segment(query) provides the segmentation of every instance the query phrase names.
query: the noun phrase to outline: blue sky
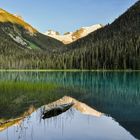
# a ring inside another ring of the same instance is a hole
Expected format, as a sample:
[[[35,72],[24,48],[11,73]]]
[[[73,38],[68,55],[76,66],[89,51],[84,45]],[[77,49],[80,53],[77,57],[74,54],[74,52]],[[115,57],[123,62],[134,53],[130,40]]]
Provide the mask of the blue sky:
[[[98,23],[103,24],[111,23],[114,20],[121,14],[137,1],[138,0],[0,0],[0,8],[2,8],[12,13],[15,13],[21,15],[25,20],[26,21],[32,25],[37,29],[42,32],[44,32],[48,30],[48,29],[52,29],[58,31],[62,33],[69,31],[72,31],[78,28],[83,26],[87,26]]]

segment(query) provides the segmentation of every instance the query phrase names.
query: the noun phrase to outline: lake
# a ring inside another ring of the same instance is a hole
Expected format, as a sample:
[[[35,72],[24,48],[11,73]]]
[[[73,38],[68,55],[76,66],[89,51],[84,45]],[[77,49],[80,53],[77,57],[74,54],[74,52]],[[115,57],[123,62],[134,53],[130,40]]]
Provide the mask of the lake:
[[[0,140],[79,140],[136,140],[140,139],[140,72],[0,72]],[[42,116],[42,111],[44,107],[53,102],[54,102],[64,98],[62,97],[75,100],[78,106],[74,106],[65,112],[54,117],[43,119]]]

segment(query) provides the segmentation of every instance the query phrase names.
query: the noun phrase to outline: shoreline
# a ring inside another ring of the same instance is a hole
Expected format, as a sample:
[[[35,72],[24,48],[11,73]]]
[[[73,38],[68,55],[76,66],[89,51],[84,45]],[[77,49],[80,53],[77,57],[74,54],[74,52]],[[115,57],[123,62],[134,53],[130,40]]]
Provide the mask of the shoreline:
[[[87,70],[73,69],[63,69],[65,70],[61,69],[60,70],[58,69],[59,70],[55,69],[57,70],[53,69],[0,69],[0,72],[140,72],[140,70],[131,70],[127,69],[125,70]]]

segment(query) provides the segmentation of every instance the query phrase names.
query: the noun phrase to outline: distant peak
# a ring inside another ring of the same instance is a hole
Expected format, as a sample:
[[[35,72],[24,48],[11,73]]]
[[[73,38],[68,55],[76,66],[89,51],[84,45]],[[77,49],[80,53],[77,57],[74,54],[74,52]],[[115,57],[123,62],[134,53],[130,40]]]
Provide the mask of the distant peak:
[[[46,32],[44,34],[51,37],[63,42],[64,44],[68,44],[73,42],[85,36],[86,36],[92,32],[96,31],[96,30],[101,28],[104,26],[101,24],[97,24],[93,25],[85,27],[80,27],[82,28],[75,30],[77,31],[71,32],[67,32],[63,34],[65,35],[62,35],[58,32],[51,30],[49,30]]]
[[[73,33],[71,32],[68,32],[64,33],[64,35],[69,35]]]
[[[61,34],[57,31],[49,30],[46,32],[46,34],[51,35],[59,35]]]

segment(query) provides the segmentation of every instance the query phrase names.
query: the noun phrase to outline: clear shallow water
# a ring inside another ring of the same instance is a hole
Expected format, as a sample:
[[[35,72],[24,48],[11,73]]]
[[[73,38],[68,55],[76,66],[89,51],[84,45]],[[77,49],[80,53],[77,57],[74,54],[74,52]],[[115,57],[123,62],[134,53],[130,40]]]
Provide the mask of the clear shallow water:
[[[20,116],[32,105],[37,108],[43,105],[47,104],[60,98],[66,95],[70,96],[76,99],[85,103],[95,109],[105,114],[104,116],[97,118],[98,117],[88,116],[84,115],[79,112],[75,111],[69,111],[55,118],[43,121],[44,120],[40,120],[40,111],[33,113],[31,117],[30,117],[21,124],[22,127],[16,126],[9,127],[0,133],[0,139],[9,140],[17,140],[20,135],[22,140],[32,140],[43,139],[53,140],[58,139],[62,140],[69,139],[67,140],[80,139],[86,140],[95,139],[100,140],[104,139],[119,140],[140,139],[140,72],[135,73],[111,72],[102,73],[90,72],[64,72],[38,73],[34,72],[34,73],[29,72],[23,73],[6,73],[0,73],[0,120],[8,120],[11,118],[16,118]],[[20,132],[21,127],[23,132]]]

